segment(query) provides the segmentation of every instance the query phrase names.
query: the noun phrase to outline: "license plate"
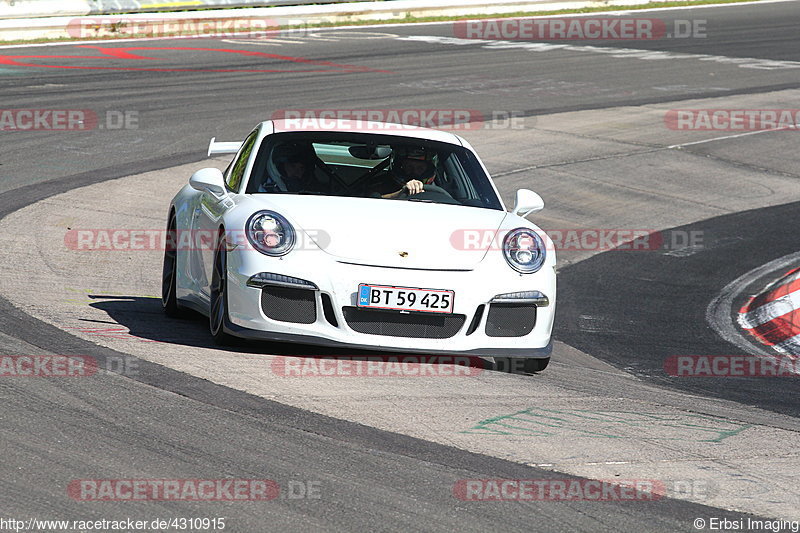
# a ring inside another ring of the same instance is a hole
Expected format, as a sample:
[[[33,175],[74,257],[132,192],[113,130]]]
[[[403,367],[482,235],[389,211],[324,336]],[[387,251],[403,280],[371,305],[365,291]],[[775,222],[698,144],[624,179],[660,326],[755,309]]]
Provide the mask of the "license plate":
[[[357,307],[405,311],[448,313],[453,313],[454,291],[376,285],[368,284],[359,284]]]

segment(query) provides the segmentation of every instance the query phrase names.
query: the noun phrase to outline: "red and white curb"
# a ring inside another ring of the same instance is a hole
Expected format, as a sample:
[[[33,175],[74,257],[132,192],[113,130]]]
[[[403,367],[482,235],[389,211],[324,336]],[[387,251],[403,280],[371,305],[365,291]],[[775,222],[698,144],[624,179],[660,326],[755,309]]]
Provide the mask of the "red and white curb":
[[[768,286],[766,290],[753,298],[739,310],[738,321],[740,326],[761,343],[781,353],[789,355],[800,355],[800,267],[786,273],[782,278]]]

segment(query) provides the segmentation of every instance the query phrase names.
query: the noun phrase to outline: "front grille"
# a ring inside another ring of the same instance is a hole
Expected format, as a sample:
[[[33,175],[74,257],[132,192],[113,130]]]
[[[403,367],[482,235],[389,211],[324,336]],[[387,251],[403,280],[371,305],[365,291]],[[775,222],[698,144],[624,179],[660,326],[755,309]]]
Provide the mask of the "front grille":
[[[485,330],[486,335],[492,337],[518,337],[526,335],[532,331],[536,322],[536,315],[537,309],[535,305],[529,304],[504,304],[495,303],[489,305],[489,310]]]
[[[360,333],[388,336],[418,338],[443,339],[453,337],[461,329],[465,322],[467,316],[459,314],[441,314],[405,313],[364,309],[350,306],[343,308],[344,317],[349,327]]]
[[[286,322],[308,324],[316,322],[316,313],[315,290],[301,289],[277,286],[266,286],[262,289],[261,298],[261,306],[265,315],[271,319]]]

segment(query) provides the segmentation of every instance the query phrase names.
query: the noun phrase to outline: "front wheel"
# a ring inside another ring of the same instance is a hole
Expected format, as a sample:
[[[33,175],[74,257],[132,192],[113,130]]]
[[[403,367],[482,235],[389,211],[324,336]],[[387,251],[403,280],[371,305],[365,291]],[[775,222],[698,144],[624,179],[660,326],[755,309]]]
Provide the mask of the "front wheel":
[[[176,295],[177,273],[178,269],[177,262],[177,231],[176,216],[172,214],[169,221],[167,231],[162,274],[162,307],[166,315],[171,317],[178,318],[186,316],[186,312],[178,303]]]
[[[210,290],[211,301],[209,313],[209,328],[214,341],[219,345],[230,345],[234,343],[235,338],[226,332],[224,326],[228,319],[227,288],[227,246],[224,232],[220,232],[215,252],[211,285]]]

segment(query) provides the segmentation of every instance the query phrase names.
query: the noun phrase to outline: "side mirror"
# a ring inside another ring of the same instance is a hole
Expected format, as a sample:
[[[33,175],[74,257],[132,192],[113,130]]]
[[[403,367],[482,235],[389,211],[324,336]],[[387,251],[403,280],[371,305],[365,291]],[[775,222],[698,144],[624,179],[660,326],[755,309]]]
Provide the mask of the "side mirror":
[[[514,206],[511,212],[519,216],[524,217],[531,213],[539,211],[543,209],[545,205],[543,200],[539,194],[527,189],[519,189],[516,193]]]
[[[195,189],[202,192],[207,192],[219,200],[226,195],[224,179],[222,172],[216,168],[204,168],[194,173],[191,177],[189,181],[190,186]]]

